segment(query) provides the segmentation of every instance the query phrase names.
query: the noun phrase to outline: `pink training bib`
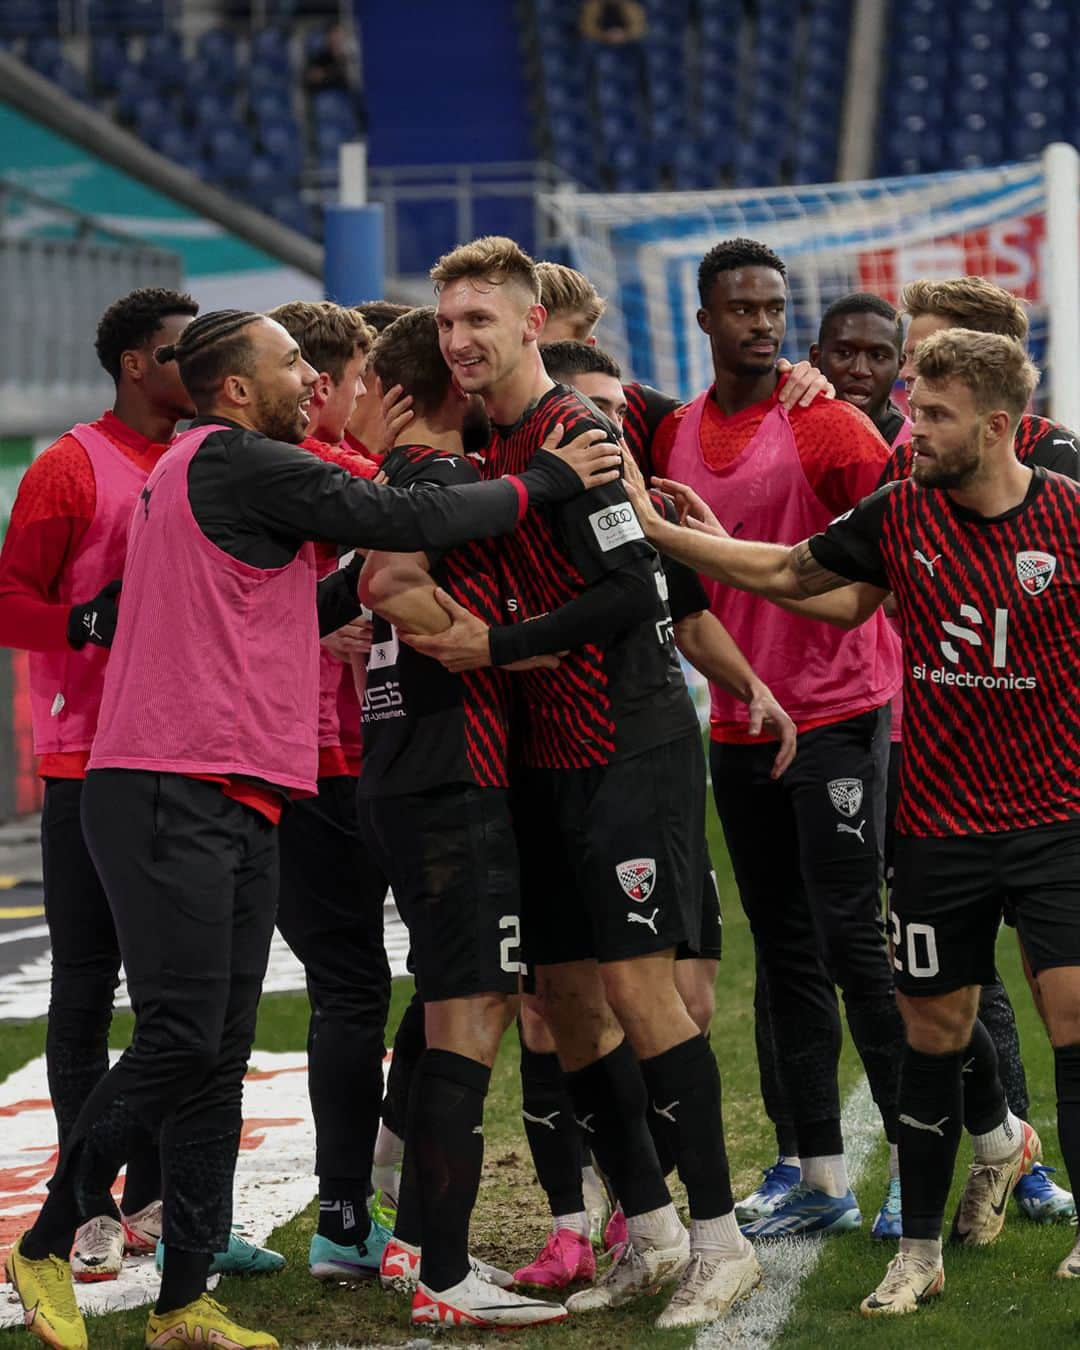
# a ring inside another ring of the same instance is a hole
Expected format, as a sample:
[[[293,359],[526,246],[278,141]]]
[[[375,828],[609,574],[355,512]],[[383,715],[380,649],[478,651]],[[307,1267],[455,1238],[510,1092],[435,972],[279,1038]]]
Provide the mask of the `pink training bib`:
[[[107,436],[90,424],[77,424],[70,433],[86,451],[95,480],[95,514],[59,581],[57,601],[69,605],[92,600],[108,582],[122,577],[129,525],[135,503],[148,474],[120,451]],[[36,755],[89,751],[96,730],[109,651],[89,643],[78,651],[71,649],[29,653],[31,711]]]
[[[88,768],[113,767],[189,774],[246,775],[306,794],[316,791],[319,650],[314,546],[306,542],[288,565],[272,569],[255,568],[222,551],[206,537],[192,514],[187,491],[188,468],[200,445],[218,426],[200,426],[182,434],[150,475],[132,518],[117,632],[107,669],[98,730]]]
[[[798,725],[840,719],[888,702],[901,682],[899,643],[880,613],[851,633],[783,610],[768,601],[702,577],[712,612],[720,619],[761,678]],[[794,544],[820,531],[829,523],[830,513],[806,480],[787,412],[779,403],[772,407],[749,443],[732,463],[717,472],[706,465],[700,447],[700,427],[709,390],[694,400],[681,420],[666,474],[693,487],[711,507],[723,526],[737,538]],[[726,733],[745,731],[748,721],[747,706],[711,682],[711,724],[713,739],[724,740]]]

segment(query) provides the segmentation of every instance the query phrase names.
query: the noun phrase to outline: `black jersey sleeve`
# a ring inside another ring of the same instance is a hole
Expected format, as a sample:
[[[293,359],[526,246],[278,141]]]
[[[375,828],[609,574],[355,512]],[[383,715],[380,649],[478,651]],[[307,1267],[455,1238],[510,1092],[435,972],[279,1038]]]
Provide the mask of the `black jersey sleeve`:
[[[678,624],[682,619],[709,608],[709,601],[698,575],[693,569],[678,561],[665,555],[660,555],[668,594],[668,606],[673,624]],[[657,491],[650,491],[650,497],[658,510],[669,523],[679,524],[678,512],[673,499]]]
[[[1045,428],[1035,441],[1026,459],[1030,466],[1038,466],[1080,482],[1080,445],[1076,435],[1067,428],[1056,422],[1047,422]]]
[[[652,442],[656,429],[668,414],[681,405],[679,400],[671,397],[650,386],[634,382],[624,385],[627,409],[623,430],[626,444],[644,474],[648,477],[652,470]]]
[[[465,454],[456,455],[426,446],[401,446],[394,448],[382,465],[390,486],[411,490],[428,490],[433,487],[459,486],[481,481],[477,465]],[[434,568],[449,549],[430,546],[424,549],[430,565]]]
[[[887,590],[891,587],[886,573],[881,546],[883,523],[891,495],[903,485],[890,484],[877,490],[830,523],[824,531],[807,541],[813,557],[821,566],[852,581],[863,581]]]

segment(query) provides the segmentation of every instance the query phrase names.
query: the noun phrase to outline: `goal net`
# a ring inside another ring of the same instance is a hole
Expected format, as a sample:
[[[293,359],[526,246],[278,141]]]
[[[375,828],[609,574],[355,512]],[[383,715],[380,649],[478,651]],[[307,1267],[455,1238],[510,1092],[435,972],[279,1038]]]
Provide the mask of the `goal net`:
[[[619,359],[627,375],[687,399],[711,383],[708,343],[696,324],[698,263],[705,252],[722,239],[746,234],[767,244],[782,257],[788,267],[789,315],[783,354],[793,361],[805,357],[827,304],[848,292],[866,289],[896,304],[902,284],[914,278],[980,274],[1013,292],[1029,304],[1032,355],[1044,371],[1039,408],[1055,406],[1055,415],[1068,420],[1053,393],[1052,354],[1062,366],[1061,347],[1048,350],[1055,291],[1066,305],[1077,267],[1077,195],[1072,179],[1072,226],[1064,244],[1048,248],[1048,186],[1056,170],[1053,159],[992,168],[859,182],[753,190],[605,195],[558,191],[543,198],[556,234],[569,241],[573,261],[609,301],[598,339]],[[1076,384],[1080,353],[1073,350],[1063,386]],[[1068,264],[1063,278],[1055,279],[1055,256]],[[1077,324],[1066,308],[1064,326]]]

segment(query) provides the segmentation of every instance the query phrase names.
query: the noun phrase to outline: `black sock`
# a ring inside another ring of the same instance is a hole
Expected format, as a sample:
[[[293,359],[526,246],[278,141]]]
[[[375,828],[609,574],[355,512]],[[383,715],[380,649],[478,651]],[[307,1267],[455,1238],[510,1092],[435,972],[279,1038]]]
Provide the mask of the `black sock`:
[[[1065,1166],[1074,1194],[1080,1186],[1080,1045],[1073,1044],[1054,1049],[1056,1089],[1058,1104],[1058,1124],[1059,1142]]]
[[[426,1047],[424,1005],[418,994],[414,994],[402,1017],[395,1037],[382,1108],[382,1120],[386,1127],[400,1138],[405,1139],[407,1127],[411,1086],[418,1062]]]
[[[364,1242],[370,1231],[371,1222],[367,1208],[367,1180],[319,1176],[319,1215],[317,1231],[322,1236],[342,1246],[357,1246]]]
[[[998,1071],[1008,1105],[1015,1115],[1024,1120],[1028,1118],[1030,1104],[1025,1070],[1023,1064],[1014,1010],[1005,988],[999,980],[982,988],[979,1006],[979,1018],[988,1032],[997,1052]]]
[[[134,1215],[161,1197],[162,1191],[159,1148],[156,1142],[132,1156],[127,1163],[123,1194],[120,1209],[125,1216]]]
[[[482,1129],[484,1103],[492,1071],[479,1062],[440,1048],[426,1050],[417,1068],[406,1157],[413,1153],[421,1214],[422,1236],[421,1280],[430,1290],[443,1291],[463,1280],[469,1271],[468,1244],[469,1223],[480,1182],[484,1145]]]
[[[650,1099],[650,1123],[660,1121],[687,1192],[692,1219],[711,1219],[729,1213],[734,1207],[723,1131],[720,1076],[710,1045],[704,1036],[697,1035],[657,1056],[641,1061],[641,1069]]]
[[[520,1066],[523,1121],[538,1180],[547,1196],[552,1215],[581,1213],[585,1207],[581,1177],[584,1155],[581,1131],[575,1120],[573,1102],[556,1053],[540,1053],[530,1050],[522,1040]]]
[[[962,1127],[963,1097],[961,1078],[964,1054],[926,1055],[908,1046],[904,1049],[901,1067],[899,1109],[899,1150],[900,1182],[903,1201],[903,1233],[906,1238],[939,1239]]]
[[[628,1042],[624,1039],[613,1051],[586,1067],[566,1075],[577,1118],[591,1147],[620,1200],[627,1218],[660,1208],[670,1203],[670,1196],[660,1170],[655,1148],[646,1123],[647,1095],[640,1067]]]
[[[965,1129],[972,1134],[986,1134],[1001,1124],[1009,1108],[999,1074],[998,1059],[994,1042],[981,1019],[976,1019],[971,1040],[963,1053],[963,1121]]]
[[[205,1291],[212,1255],[208,1253],[189,1252],[168,1244],[164,1252],[161,1284],[154,1312],[160,1315],[184,1307],[199,1298]]]

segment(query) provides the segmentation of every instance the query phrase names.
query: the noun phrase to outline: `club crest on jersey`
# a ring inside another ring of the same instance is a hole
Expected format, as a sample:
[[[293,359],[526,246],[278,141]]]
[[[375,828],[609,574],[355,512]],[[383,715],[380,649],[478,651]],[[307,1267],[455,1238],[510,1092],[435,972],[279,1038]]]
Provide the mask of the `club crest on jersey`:
[[[632,900],[638,903],[644,902],[653,892],[656,882],[656,864],[653,858],[639,858],[618,863],[615,868],[619,883],[625,894]]]
[[[847,817],[854,817],[859,810],[863,799],[863,782],[853,777],[828,781],[827,788],[830,800],[836,810]]]
[[[1056,570],[1057,560],[1055,556],[1041,551],[1023,551],[1016,554],[1016,568],[1019,581],[1024,590],[1032,595],[1038,595],[1048,587]]]

